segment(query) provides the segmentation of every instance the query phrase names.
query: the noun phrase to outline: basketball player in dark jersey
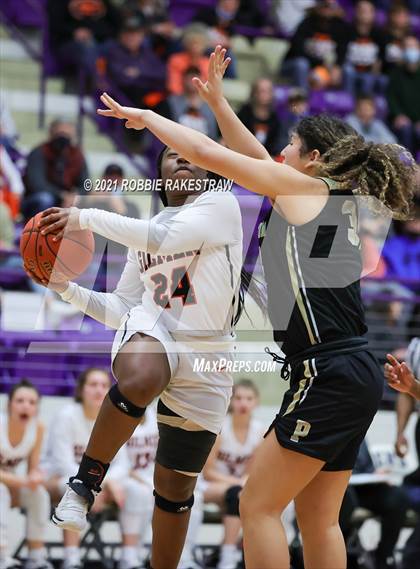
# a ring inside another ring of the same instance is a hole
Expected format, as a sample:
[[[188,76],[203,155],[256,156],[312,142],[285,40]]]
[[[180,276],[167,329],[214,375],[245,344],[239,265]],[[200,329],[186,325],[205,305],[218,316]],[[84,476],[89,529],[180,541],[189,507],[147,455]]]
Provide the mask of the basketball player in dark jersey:
[[[400,217],[408,215],[414,186],[415,166],[411,156],[401,146],[368,144],[342,121],[325,116],[309,118],[299,124],[290,144],[283,150],[284,164],[274,162],[263,147],[238,119],[221,94],[221,80],[228,63],[223,52],[219,47],[210,59],[209,82],[205,85],[196,80],[200,93],[211,105],[229,149],[220,145],[200,133],[158,115],[152,111],[123,107],[106,94],[100,98],[107,108],[98,110],[101,115],[125,120],[126,127],[139,130],[146,128],[190,162],[230,179],[254,192],[269,197],[275,205],[272,213],[279,227],[277,262],[285,263],[283,270],[290,275],[275,282],[279,272],[271,261],[267,276],[271,306],[295,295],[284,349],[291,367],[291,384],[281,409],[258,452],[241,499],[241,514],[243,525],[247,569],[276,569],[289,567],[288,549],[279,515],[294,498],[304,545],[305,565],[307,569],[341,569],[346,565],[345,547],[338,523],[339,510],[360,443],[378,407],[382,392],[382,373],[362,338],[365,331],[358,284],[346,283],[347,290],[338,291],[346,281],[346,274],[326,290],[321,271],[307,261],[302,269],[302,257],[311,258],[313,248],[320,264],[334,249],[335,232],[340,243],[344,243],[344,234],[348,239],[338,271],[330,271],[330,278],[342,270],[352,276],[361,263],[354,250],[358,248],[357,213],[351,192],[374,197]],[[335,189],[346,193],[338,211],[345,220],[329,219],[328,212],[338,213],[333,200]],[[312,244],[308,243],[310,225],[323,222],[312,235]],[[307,281],[314,290],[308,294]]]

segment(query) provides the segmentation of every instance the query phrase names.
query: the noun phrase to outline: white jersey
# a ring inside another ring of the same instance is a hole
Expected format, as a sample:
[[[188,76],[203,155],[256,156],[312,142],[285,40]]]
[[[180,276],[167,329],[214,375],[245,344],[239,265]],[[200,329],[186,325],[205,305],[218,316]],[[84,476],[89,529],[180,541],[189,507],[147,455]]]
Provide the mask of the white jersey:
[[[27,425],[21,441],[16,446],[12,446],[10,442],[8,433],[9,423],[7,414],[0,414],[0,469],[15,472],[19,464],[23,461],[27,461],[36,443],[37,435],[38,420],[34,417]]]
[[[66,406],[57,413],[53,418],[48,430],[47,442],[44,455],[41,462],[42,468],[46,470],[50,476],[68,477],[76,474],[79,465],[83,454],[85,451],[95,421],[86,418],[81,404],[75,402]]]
[[[170,333],[180,332],[189,336],[225,336],[233,333],[233,317],[237,305],[242,259],[242,228],[240,208],[236,198],[229,192],[208,192],[198,196],[195,200],[178,207],[167,207],[149,221],[138,220],[95,209],[81,209],[80,214],[80,226],[129,247],[126,265],[116,290],[112,293],[98,293],[71,283],[62,296],[63,300],[70,302],[94,318],[116,329],[120,327],[129,311],[135,311],[139,306],[155,322],[159,321]]]
[[[216,460],[215,467],[220,473],[240,478],[245,475],[247,465],[257,447],[262,441],[265,430],[262,424],[257,419],[251,419],[246,440],[242,443],[237,439],[233,428],[232,420],[232,416],[228,415],[222,428],[220,436],[220,445]]]
[[[156,411],[148,407],[145,414],[145,421],[138,426],[131,437],[127,442],[125,446],[127,455],[130,465],[130,470],[133,471],[143,479],[152,483],[156,453],[159,436],[157,422]]]

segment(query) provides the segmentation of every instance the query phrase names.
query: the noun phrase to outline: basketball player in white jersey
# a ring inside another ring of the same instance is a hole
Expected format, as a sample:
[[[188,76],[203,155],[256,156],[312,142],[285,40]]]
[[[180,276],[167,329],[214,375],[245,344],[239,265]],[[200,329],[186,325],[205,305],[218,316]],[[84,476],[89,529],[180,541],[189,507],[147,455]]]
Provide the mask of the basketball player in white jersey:
[[[230,412],[226,418],[221,433],[216,441],[203,472],[207,484],[204,494],[205,501],[218,503],[224,512],[223,518],[224,528],[224,537],[217,569],[235,569],[238,562],[238,555],[237,544],[241,527],[239,516],[239,495],[247,477],[248,467],[256,449],[263,440],[265,429],[263,425],[253,417],[253,413],[258,404],[259,394],[255,385],[251,380],[243,379],[234,385],[230,408]]]
[[[68,478],[77,469],[87,445],[96,418],[104,398],[110,387],[111,383],[108,372],[100,368],[88,368],[79,377],[76,388],[75,401],[60,409],[50,425],[45,453],[41,464],[48,477],[47,486],[54,502],[58,501],[66,491]],[[132,544],[137,542],[138,536],[134,527],[142,517],[142,492],[135,486],[125,483],[129,478],[129,470],[122,456],[117,455],[99,500],[95,504],[95,511],[101,510],[107,503],[114,502],[118,505],[122,532],[122,552],[118,569],[133,569],[139,566],[137,550]],[[79,534],[64,530],[64,556],[63,569],[79,569],[81,565],[79,544],[80,540]]]
[[[151,565],[156,569],[176,569],[183,548],[197,479],[220,430],[227,411],[232,388],[232,377],[220,363],[231,359],[234,339],[233,325],[237,315],[242,255],[242,227],[239,206],[233,194],[183,188],[165,192],[168,206],[150,221],[137,220],[95,209],[46,209],[41,228],[44,232],[62,232],[68,223],[68,229],[85,228],[127,246],[129,251],[126,265],[116,290],[112,293],[99,293],[85,289],[72,282],[53,286],[63,298],[94,318],[118,329],[113,346],[113,372],[118,381],[111,389],[103,404],[85,454],[75,477],[70,479],[68,491],[56,510],[53,521],[62,527],[79,530],[84,527],[86,514],[117,451],[131,436],[152,400],[160,395],[158,406],[159,439],[154,474],[154,492],[155,500]],[[206,180],[208,173],[188,162],[169,147],[160,156],[159,167],[166,188],[169,180]],[[212,371],[204,373],[194,372],[195,357],[205,357],[212,365]]]
[[[44,426],[38,418],[39,394],[35,387],[28,380],[23,380],[13,386],[9,396],[7,413],[0,416],[0,569],[8,569],[22,566],[8,555],[8,525],[12,506],[17,506],[24,509],[26,516],[26,534],[28,549],[28,559],[25,565],[25,569],[52,569],[52,565],[48,562],[44,542],[45,533],[50,514],[50,501],[48,493],[43,484],[43,477],[39,469],[39,458],[44,435]],[[22,474],[20,467],[25,462],[27,466],[26,474]]]

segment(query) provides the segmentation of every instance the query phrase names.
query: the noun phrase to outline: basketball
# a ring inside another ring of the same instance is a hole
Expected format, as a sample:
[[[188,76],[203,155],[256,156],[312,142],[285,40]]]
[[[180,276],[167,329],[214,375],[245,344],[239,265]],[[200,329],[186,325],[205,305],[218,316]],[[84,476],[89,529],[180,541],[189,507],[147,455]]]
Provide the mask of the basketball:
[[[91,262],[94,251],[94,240],[93,233],[89,230],[84,230],[68,232],[62,239],[53,242],[54,234],[42,235],[39,229],[39,223],[42,211],[30,219],[25,226],[20,241],[20,252],[26,267],[30,269],[38,278],[49,280],[54,269],[54,281],[61,281],[74,279],[84,272]]]

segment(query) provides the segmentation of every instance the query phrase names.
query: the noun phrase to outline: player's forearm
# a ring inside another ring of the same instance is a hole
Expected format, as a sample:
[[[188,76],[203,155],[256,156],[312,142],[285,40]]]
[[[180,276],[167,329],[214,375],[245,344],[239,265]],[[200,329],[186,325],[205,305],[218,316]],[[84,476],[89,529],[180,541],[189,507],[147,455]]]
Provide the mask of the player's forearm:
[[[135,250],[146,251],[151,254],[168,255],[184,251],[198,249],[203,246],[204,240],[199,231],[192,230],[193,224],[174,220],[170,227],[162,223],[134,219],[114,213],[93,209],[81,209],[80,214],[80,228],[89,229],[108,239],[115,241]]]
[[[174,150],[181,156],[191,163],[204,169],[211,170],[209,156],[209,152],[220,145],[202,133],[189,127],[179,124],[156,113],[150,110],[143,110],[141,116],[142,122],[150,131],[166,145]],[[222,172],[215,172],[222,175]]]
[[[211,110],[213,111],[222,135],[228,147],[244,155],[259,159],[271,159],[269,154],[265,148],[241,121],[229,104],[227,100],[223,97],[215,104],[211,105]]]
[[[411,396],[405,393],[401,393],[398,395],[396,408],[397,414],[397,431],[398,435],[402,434],[405,429],[411,414],[414,409],[414,402]]]
[[[410,392],[410,395],[416,400],[420,400],[420,382],[419,380],[415,380],[415,381],[412,388]]]
[[[121,323],[123,316],[127,313],[130,308],[129,304],[125,304],[119,296],[113,293],[103,293],[87,289],[71,282],[66,290],[60,295],[63,300],[70,303],[82,312],[90,316],[96,320],[114,329],[118,329]]]

